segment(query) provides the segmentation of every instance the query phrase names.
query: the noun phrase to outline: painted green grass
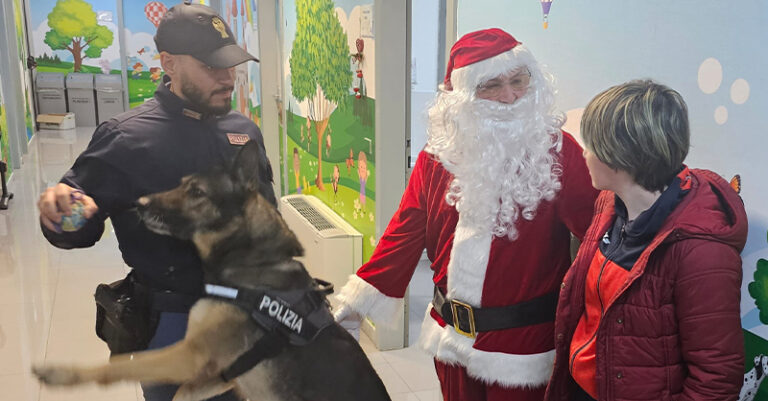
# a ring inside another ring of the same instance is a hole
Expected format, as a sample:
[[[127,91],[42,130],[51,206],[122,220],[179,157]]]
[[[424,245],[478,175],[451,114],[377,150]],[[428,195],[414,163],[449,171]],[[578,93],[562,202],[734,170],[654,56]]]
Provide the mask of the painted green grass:
[[[29,109],[28,103],[27,103],[25,115],[25,122],[27,134],[27,140],[31,140],[33,135],[34,135],[34,131],[35,125],[33,121],[31,112]]]
[[[260,104],[255,107],[253,107],[249,99],[249,104],[251,108],[252,113],[255,115],[259,116],[259,124],[257,124],[261,130],[262,126],[261,122],[262,120],[262,107]]]
[[[284,151],[283,151],[286,147],[284,137],[284,128],[281,122],[278,129],[279,133],[278,142],[279,149],[278,153],[279,155],[279,159],[277,169],[273,165],[273,170],[276,174],[279,172],[280,179],[283,180],[286,175],[286,162],[284,158]],[[282,184],[280,188],[281,193],[286,185]]]
[[[128,77],[129,103],[130,108],[133,108],[143,103],[148,99],[152,99],[157,88],[158,84],[151,81],[150,77],[148,72],[143,72],[136,76],[139,78],[133,78],[136,77],[129,72]]]
[[[355,102],[361,103],[373,115],[376,100],[366,97],[358,99],[351,95],[346,98],[345,104],[334,111],[330,118],[329,126],[332,140],[330,153],[325,155],[325,144],[323,144],[323,162],[344,163],[349,156],[349,150],[352,149],[356,160],[358,152],[362,150],[366,152],[369,163],[375,163],[374,120],[371,116],[370,126],[366,126],[355,114]],[[288,131],[287,135],[297,143],[302,142],[300,127],[305,126],[307,122],[305,118],[288,111],[287,116]],[[311,141],[308,152],[317,158],[317,138],[313,125],[311,130],[314,135]],[[304,149],[307,150],[306,141],[304,141]],[[330,131],[326,128],[326,134]],[[364,138],[370,138],[370,142]]]
[[[10,151],[8,137],[8,130],[6,116],[6,112],[4,104],[0,103],[0,150],[1,152],[0,157],[3,161],[7,163],[7,172],[6,179],[10,178],[12,171],[12,166],[10,162]]]
[[[38,72],[57,72],[66,74],[67,73],[73,72],[73,63],[69,62],[64,62],[56,64],[41,63],[39,60],[37,68]],[[86,65],[82,65],[80,73],[88,73],[101,74],[102,72],[101,68]],[[118,74],[121,72],[118,70],[111,70],[111,74]]]

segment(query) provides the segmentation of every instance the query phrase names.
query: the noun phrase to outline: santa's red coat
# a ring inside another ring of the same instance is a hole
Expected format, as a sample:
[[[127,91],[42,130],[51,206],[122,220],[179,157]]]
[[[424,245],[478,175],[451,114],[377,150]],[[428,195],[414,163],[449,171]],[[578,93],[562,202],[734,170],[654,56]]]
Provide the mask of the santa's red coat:
[[[415,166],[399,207],[381,238],[370,261],[364,265],[342,290],[338,299],[360,313],[366,314],[375,322],[383,323],[391,319],[398,308],[418,262],[425,247],[434,273],[433,282],[449,295],[466,294],[459,300],[478,299],[482,305],[469,301],[475,307],[490,307],[512,305],[558,290],[570,262],[570,231],[581,239],[589,225],[597,192],[593,187],[582,154],[582,149],[569,134],[564,132],[557,162],[562,166],[561,187],[552,201],[542,201],[532,221],[520,219],[515,223],[520,235],[517,240],[493,237],[489,246],[470,247],[462,267],[449,267],[459,215],[455,208],[446,203],[445,196],[453,177],[432,154],[422,151]],[[511,387],[536,386],[545,385],[551,373],[554,343],[553,322],[520,328],[478,333],[474,340],[458,334],[435,313],[429,306],[418,342],[439,361],[462,364],[471,375],[489,383],[498,383]],[[487,260],[487,266],[471,266],[466,260]]]

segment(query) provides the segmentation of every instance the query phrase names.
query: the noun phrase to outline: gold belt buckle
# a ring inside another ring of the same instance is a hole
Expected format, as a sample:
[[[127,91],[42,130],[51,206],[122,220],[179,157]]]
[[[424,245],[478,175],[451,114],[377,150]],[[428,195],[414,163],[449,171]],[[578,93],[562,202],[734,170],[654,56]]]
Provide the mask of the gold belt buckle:
[[[466,303],[460,301],[454,300],[450,300],[451,307],[453,316],[453,326],[456,332],[467,337],[471,338],[475,338],[476,336],[475,324],[473,310],[472,306]],[[469,332],[462,330],[459,323],[459,319],[457,311],[459,310],[459,308],[463,309],[467,311],[470,328]]]

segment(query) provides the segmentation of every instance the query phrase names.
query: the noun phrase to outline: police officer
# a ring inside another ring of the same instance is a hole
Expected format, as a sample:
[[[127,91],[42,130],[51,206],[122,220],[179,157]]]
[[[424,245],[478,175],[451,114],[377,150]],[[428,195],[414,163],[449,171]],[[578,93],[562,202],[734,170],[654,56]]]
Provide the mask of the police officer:
[[[192,243],[153,233],[146,228],[132,208],[133,202],[141,196],[175,188],[183,176],[230,164],[240,147],[250,139],[256,140],[262,148],[261,185],[262,195],[275,205],[275,197],[272,187],[272,171],[265,154],[262,136],[257,126],[243,115],[231,111],[231,96],[234,86],[234,67],[255,58],[237,45],[232,31],[213,9],[187,1],[168,10],[154,38],[165,75],[152,100],[99,125],[88,146],[57,185],[44,191],[38,203],[43,234],[56,247],[67,249],[92,246],[102,236],[105,218],[110,218],[126,264],[132,268],[131,276],[138,288],[145,289],[159,315],[157,328],[149,344],[150,349],[164,347],[183,338],[187,323],[188,309],[201,294],[202,278],[201,262]],[[70,213],[70,200],[73,196],[82,199],[87,223],[75,232],[61,232],[61,217]],[[147,401],[171,400],[177,386],[141,384]],[[231,392],[214,399],[219,400],[237,399]]]

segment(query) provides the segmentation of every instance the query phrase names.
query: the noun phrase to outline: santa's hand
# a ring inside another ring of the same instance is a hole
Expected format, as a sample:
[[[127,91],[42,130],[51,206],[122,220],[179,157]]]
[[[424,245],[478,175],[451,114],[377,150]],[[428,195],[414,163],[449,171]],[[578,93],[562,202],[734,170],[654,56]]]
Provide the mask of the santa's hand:
[[[360,336],[360,329],[362,318],[360,315],[346,304],[341,304],[334,313],[334,320],[338,323],[345,329],[358,341]]]

